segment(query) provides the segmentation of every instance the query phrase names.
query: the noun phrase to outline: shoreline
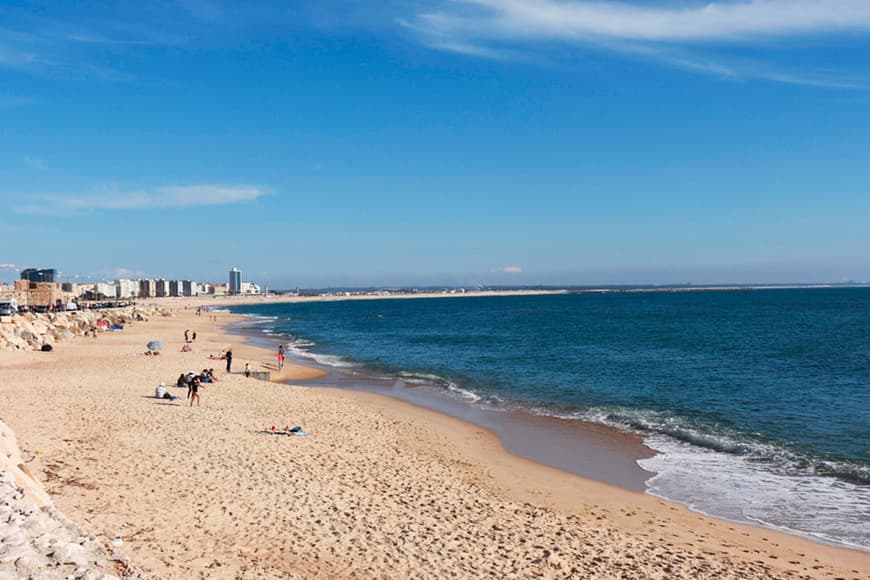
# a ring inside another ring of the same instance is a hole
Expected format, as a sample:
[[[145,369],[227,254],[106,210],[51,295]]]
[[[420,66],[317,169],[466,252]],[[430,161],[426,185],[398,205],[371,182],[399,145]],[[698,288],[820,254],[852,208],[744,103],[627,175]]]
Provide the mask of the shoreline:
[[[623,431],[603,424],[536,414],[525,409],[501,410],[479,408],[440,392],[436,387],[397,385],[393,381],[378,378],[360,371],[337,368],[307,360],[289,349],[287,355],[295,364],[317,370],[322,374],[304,381],[304,386],[375,394],[458,419],[472,426],[483,429],[499,439],[502,446],[513,455],[572,474],[629,490],[643,492],[647,490],[646,481],[656,474],[641,467],[636,461],[654,456],[657,452],[645,445],[640,434]],[[281,341],[277,335],[252,334],[244,319],[227,327],[227,331],[247,340],[250,345],[275,350]],[[278,382],[299,384],[299,380],[283,381]]]
[[[505,412],[478,408],[438,391],[436,387],[426,388],[392,385],[390,381],[367,375],[364,366],[360,372],[305,359],[291,350],[287,357],[300,365],[316,369],[323,374],[303,383],[305,387],[334,389],[339,391],[366,393],[410,405],[414,408],[447,416],[484,431],[496,439],[505,452],[538,465],[628,491],[641,493],[687,508],[693,513],[722,521],[780,533],[824,546],[870,554],[870,548],[838,541],[748,518],[737,519],[711,513],[693,506],[690,502],[672,498],[654,492],[648,481],[659,474],[643,468],[638,462],[660,453],[647,445],[642,435],[600,423],[536,414],[528,410],[516,409]],[[286,342],[281,335],[254,333],[246,322],[251,315],[232,313],[243,318],[227,327],[228,332],[243,338],[252,345],[273,350],[278,343]],[[303,384],[292,380],[284,383]]]
[[[674,503],[581,478],[520,458],[505,450],[494,435],[460,420],[370,393],[271,384],[220,371],[221,382],[204,390],[202,408],[163,405],[152,398],[154,384],[205,363],[205,354],[239,342],[223,328],[239,317],[220,313],[215,324],[181,310],[175,318],[154,320],[116,334],[62,344],[49,358],[40,353],[0,353],[0,367],[10,380],[0,387],[0,402],[31,469],[63,511],[97,535],[123,538],[131,560],[159,578],[213,574],[246,577],[340,577],[388,573],[404,575],[592,575],[775,577],[798,572],[813,577],[860,577],[870,571],[870,555],[828,546],[772,530],[705,517]],[[257,434],[256,430],[287,419],[314,433],[310,438],[289,439]],[[237,371],[247,360],[259,365],[272,360],[272,352],[245,344],[235,347]],[[131,353],[151,338],[165,340],[169,348],[162,357],[137,357]],[[200,336],[193,357],[176,351],[185,327],[198,327]],[[313,379],[310,371],[287,365],[284,375],[299,384]]]
[[[654,493],[646,482],[658,474],[640,466],[636,461],[652,457],[660,452],[647,446],[642,435],[599,423],[548,415],[539,415],[523,409],[489,413],[438,392],[415,395],[416,388],[389,386],[386,381],[358,372],[306,359],[288,350],[288,360],[293,359],[298,364],[318,370],[322,375],[304,382],[304,387],[333,389],[343,392],[368,394],[459,421],[474,429],[481,429],[496,440],[504,453],[536,465],[603,485],[634,493],[638,493],[686,508],[694,514],[724,522],[777,533],[838,550],[870,554],[870,549],[750,519],[739,520],[703,511],[686,502]],[[252,333],[246,322],[253,315],[230,313],[242,319],[227,326],[227,331],[245,339],[252,345],[268,349],[284,341],[280,335]],[[550,454],[550,444],[572,445],[586,459],[589,454],[595,465],[579,467],[575,462]],[[644,474],[641,480],[626,474],[625,462],[630,462],[637,472]],[[613,461],[621,462],[624,467],[613,470]],[[284,384],[303,384],[299,381],[286,380]],[[542,440],[533,440],[532,435]]]

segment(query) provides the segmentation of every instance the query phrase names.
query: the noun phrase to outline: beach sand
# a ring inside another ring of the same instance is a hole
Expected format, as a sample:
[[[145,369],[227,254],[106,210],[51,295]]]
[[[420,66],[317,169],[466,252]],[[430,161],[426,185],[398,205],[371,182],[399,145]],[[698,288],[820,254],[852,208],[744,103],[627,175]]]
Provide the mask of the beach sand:
[[[274,363],[274,352],[245,345],[242,338],[227,334],[222,327],[238,318],[228,314],[195,316],[192,310],[182,310],[174,317],[133,324],[123,331],[59,344],[54,352],[0,352],[0,417],[15,431],[27,468],[42,482],[59,509],[90,532],[106,538],[122,538],[129,560],[157,578],[387,578],[494,577],[769,578],[773,577],[866,578],[870,573],[870,554],[826,546],[774,531],[710,518],[651,496],[592,481],[510,455],[490,432],[451,417],[371,393],[292,386],[244,378],[240,373],[247,361],[256,369]],[[214,367],[221,381],[202,389],[202,407],[186,406],[185,391],[171,387],[181,372]],[[281,377],[303,385],[321,372],[289,364]],[[271,426],[300,425],[311,437],[287,437],[260,433]],[[174,404],[153,399],[154,387],[163,380],[182,399]],[[232,344],[235,374],[226,375],[223,362],[207,359]],[[168,348],[159,358],[142,356],[146,341],[163,340]],[[180,352],[185,328],[198,331],[192,354]]]

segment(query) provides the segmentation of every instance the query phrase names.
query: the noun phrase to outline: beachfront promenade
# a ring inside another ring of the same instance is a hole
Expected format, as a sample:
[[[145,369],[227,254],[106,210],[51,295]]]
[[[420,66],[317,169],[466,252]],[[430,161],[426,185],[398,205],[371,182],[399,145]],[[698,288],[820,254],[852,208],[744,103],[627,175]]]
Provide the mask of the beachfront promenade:
[[[453,418],[372,394],[269,383],[243,377],[245,362],[258,369],[274,362],[274,352],[246,345],[243,338],[224,331],[238,317],[223,313],[195,316],[195,301],[165,303],[176,315],[133,324],[122,331],[62,342],[51,352],[0,352],[0,416],[16,433],[23,463],[45,488],[59,510],[104,543],[121,538],[124,555],[145,574],[161,578],[232,577],[271,578],[422,577],[576,578],[591,577],[769,578],[774,577],[862,578],[870,574],[870,554],[824,546],[769,530],[709,518],[650,496],[599,484],[506,454],[491,433]],[[173,384],[179,373],[215,367],[220,382],[204,386],[200,408],[185,405],[184,391],[169,387],[182,400],[172,403],[152,398],[157,383]],[[318,370],[289,364],[278,378],[300,385],[321,374]],[[271,426],[300,425],[311,437],[264,435]],[[208,357],[231,346],[234,354],[233,375]],[[146,342],[159,339],[167,345],[160,356],[144,356]],[[185,328],[198,331],[190,353],[181,352]],[[59,566],[46,571],[62,578],[74,568]]]

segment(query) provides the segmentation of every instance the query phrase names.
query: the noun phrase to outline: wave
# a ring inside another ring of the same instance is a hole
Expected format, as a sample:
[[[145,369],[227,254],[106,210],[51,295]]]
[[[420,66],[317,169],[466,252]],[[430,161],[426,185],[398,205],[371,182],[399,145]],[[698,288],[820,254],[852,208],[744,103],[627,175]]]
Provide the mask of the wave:
[[[418,373],[403,371],[399,371],[398,376],[406,383],[439,387],[460,398],[472,402],[482,401],[483,397],[471,390],[462,387],[456,383],[438,375],[425,373]]]
[[[757,461],[750,455],[736,455],[696,445],[659,434],[645,437],[645,443],[659,453],[653,457],[637,461],[640,466],[656,473],[647,483],[649,494],[684,503],[696,511],[735,521],[748,521],[823,541],[870,551],[870,530],[866,527],[870,517],[870,495],[866,486],[837,478],[817,476],[811,471],[788,471],[770,468],[769,464]]]
[[[810,476],[824,476],[835,477],[847,482],[863,485],[870,485],[870,466],[830,457],[814,456],[796,451],[783,445],[754,438],[748,435],[723,429],[714,432],[709,426],[668,413],[659,411],[618,407],[607,408],[596,407],[583,411],[572,413],[567,417],[601,424],[647,436],[665,436],[677,442],[688,444],[696,448],[742,457],[749,461],[762,465],[768,471],[784,475],[799,474]]]

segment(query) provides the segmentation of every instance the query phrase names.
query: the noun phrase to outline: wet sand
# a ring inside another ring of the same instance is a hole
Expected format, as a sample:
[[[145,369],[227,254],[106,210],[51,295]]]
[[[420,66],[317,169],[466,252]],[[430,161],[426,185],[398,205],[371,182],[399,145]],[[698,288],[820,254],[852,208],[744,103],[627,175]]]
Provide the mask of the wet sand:
[[[247,379],[239,374],[246,361],[261,369],[274,363],[274,353],[248,345],[222,328],[238,318],[220,313],[216,324],[183,310],[176,317],[139,323],[121,332],[61,344],[53,353],[0,353],[0,415],[16,433],[24,461],[63,512],[91,532],[107,538],[121,537],[130,560],[158,578],[226,577],[230,578],[471,577],[538,577],[767,578],[776,577],[861,578],[870,575],[870,554],[825,546],[769,530],[717,520],[647,495],[579,477],[508,453],[494,434],[476,425],[402,401],[367,392],[291,386]],[[215,366],[221,382],[203,388],[200,408],[155,400],[152,393],[160,380],[172,385],[180,372]],[[305,384],[318,379],[319,371],[288,365],[282,378]],[[299,438],[260,433],[269,426],[299,425],[313,435]],[[206,356],[234,346],[234,374]],[[145,341],[164,340],[168,349],[159,357],[142,357]],[[193,353],[179,352],[185,327],[199,332]]]

